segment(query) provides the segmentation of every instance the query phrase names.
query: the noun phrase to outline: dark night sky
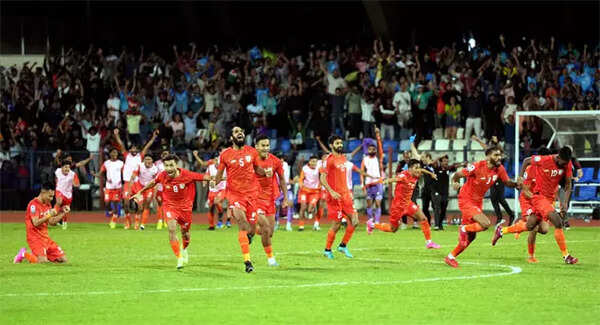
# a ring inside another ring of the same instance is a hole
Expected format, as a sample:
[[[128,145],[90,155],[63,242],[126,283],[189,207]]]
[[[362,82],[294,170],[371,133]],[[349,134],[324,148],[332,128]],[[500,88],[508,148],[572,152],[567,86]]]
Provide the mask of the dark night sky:
[[[293,49],[307,42],[326,41],[335,43],[360,42],[368,43],[375,35],[363,2],[299,2],[289,3],[267,2],[159,2],[155,1],[119,2],[93,1],[65,2],[15,2],[1,1],[1,29],[2,53],[18,51],[21,29],[27,40],[27,48],[38,52],[43,50],[47,33],[54,44],[86,48],[91,40],[97,45],[109,48],[124,45],[135,47],[142,43],[149,49],[168,49],[172,43],[183,45],[192,40],[201,45],[211,43],[248,45],[256,43]],[[522,36],[547,39],[553,34],[560,40],[568,39],[580,44],[584,41],[597,43],[599,38],[599,2],[558,1],[554,2],[403,2],[380,2],[386,21],[386,32],[401,45],[410,45],[412,38],[418,44],[435,46],[459,41],[463,32],[472,30],[479,41],[495,40],[500,32],[513,39]]]

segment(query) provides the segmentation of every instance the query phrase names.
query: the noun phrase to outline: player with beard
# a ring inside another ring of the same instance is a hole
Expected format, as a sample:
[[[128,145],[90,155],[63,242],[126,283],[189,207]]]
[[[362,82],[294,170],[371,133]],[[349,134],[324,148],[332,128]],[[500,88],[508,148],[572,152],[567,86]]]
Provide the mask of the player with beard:
[[[485,150],[486,159],[469,165],[465,168],[455,173],[452,177],[452,185],[457,191],[460,189],[458,198],[459,202],[459,208],[462,214],[462,223],[459,227],[459,242],[455,249],[445,258],[445,263],[452,267],[457,268],[458,264],[456,257],[465,250],[476,237],[476,233],[487,230],[491,224],[491,220],[482,212],[483,204],[483,199],[485,194],[498,178],[507,186],[513,188],[521,188],[521,185],[510,180],[504,167],[501,163],[502,153],[502,149],[498,147],[490,147]],[[460,178],[466,178],[466,184],[461,188],[459,182]]]
[[[260,186],[256,175],[271,177],[273,174],[271,170],[264,171],[258,164],[258,153],[256,149],[252,147],[244,145],[245,137],[244,131],[241,127],[233,126],[231,138],[232,146],[224,150],[220,155],[218,171],[214,181],[211,181],[211,187],[222,181],[223,173],[227,172],[227,196],[229,209],[232,209],[233,215],[239,226],[238,239],[243,256],[245,267],[247,273],[253,272],[254,268],[251,262],[249,245],[251,240],[251,232],[256,222],[256,207],[255,205]]]
[[[379,129],[375,128],[377,147],[373,143],[369,143],[367,151],[368,155],[364,156],[361,165],[361,170],[365,171],[377,177],[374,179],[369,177],[365,178],[361,177],[361,183],[363,184],[366,197],[366,204],[367,216],[369,220],[374,221],[375,224],[379,224],[381,216],[381,202],[383,198],[383,185],[380,179],[383,175],[383,148]]]
[[[169,238],[171,247],[177,259],[177,269],[181,269],[189,260],[189,254],[187,248],[191,240],[190,231],[192,220],[192,208],[195,196],[195,182],[204,180],[204,174],[197,173],[181,168],[177,168],[178,157],[175,155],[168,155],[163,161],[165,170],[158,175],[132,196],[132,199],[141,202],[143,199],[143,193],[154,188],[158,184],[162,184],[163,188],[163,202],[165,215],[169,232]],[[181,229],[181,234],[183,250],[181,251],[179,242],[177,238],[176,231],[178,223]]]
[[[347,161],[343,151],[343,141],[341,137],[334,135],[330,137],[328,142],[331,152],[324,163],[321,169],[320,181],[327,191],[327,202],[328,218],[334,222],[328,232],[324,256],[330,259],[334,258],[331,248],[332,244],[345,216],[349,218],[349,222],[342,240],[338,247],[338,251],[343,252],[348,259],[353,257],[349,251],[347,245],[351,238],[355,229],[358,224],[358,215],[353,206],[353,199],[347,183]],[[358,172],[363,176],[374,177],[358,169]]]
[[[528,215],[526,226],[517,222],[518,228],[512,232],[529,231],[534,231],[536,226],[540,225],[540,229],[547,228],[543,223],[551,222],[555,227],[555,238],[566,264],[576,264],[578,259],[569,254],[564,236],[562,215],[566,214],[568,207],[567,202],[571,193],[571,182],[573,166],[571,162],[572,154],[571,148],[566,147],[562,147],[557,155],[537,155],[524,159],[520,174],[522,179],[526,170],[531,166],[535,167],[535,182],[533,186],[533,195],[530,200],[533,213]],[[565,196],[560,205],[560,214],[557,213],[553,205],[558,189],[558,185],[564,177],[565,181]],[[492,244],[495,245],[498,239],[501,238],[503,233],[508,231],[498,227],[493,238]]]

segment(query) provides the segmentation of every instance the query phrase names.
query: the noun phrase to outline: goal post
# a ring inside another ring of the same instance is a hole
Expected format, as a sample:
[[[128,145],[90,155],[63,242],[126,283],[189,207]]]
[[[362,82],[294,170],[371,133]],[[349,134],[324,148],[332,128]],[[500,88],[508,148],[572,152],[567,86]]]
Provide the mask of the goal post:
[[[514,160],[515,175],[519,174],[521,163],[520,152],[521,154],[519,131],[520,133],[520,121],[522,117],[527,117],[532,116],[540,118],[545,123],[542,132],[551,137],[546,145],[547,149],[551,147],[556,143],[557,148],[567,145],[573,146],[573,155],[583,164],[587,162],[597,162],[597,167],[600,167],[600,110],[582,110],[580,111],[520,111],[516,112],[515,124],[515,137]],[[600,206],[600,202],[597,197],[594,199],[583,201],[577,201],[573,195],[576,191],[574,186],[572,193],[572,198],[569,211],[573,213],[591,213],[594,206]],[[514,193],[514,206],[515,220],[518,220],[518,212],[520,209],[518,199],[519,194],[517,190]],[[600,186],[600,184],[594,183],[588,183],[584,184],[575,184],[575,186],[583,185],[584,186]],[[600,178],[600,176],[593,176]]]

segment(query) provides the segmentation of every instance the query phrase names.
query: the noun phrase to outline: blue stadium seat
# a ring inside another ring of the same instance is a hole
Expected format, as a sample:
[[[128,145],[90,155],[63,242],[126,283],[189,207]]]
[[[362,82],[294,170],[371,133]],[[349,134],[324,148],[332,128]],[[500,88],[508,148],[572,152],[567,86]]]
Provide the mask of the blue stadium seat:
[[[284,138],[282,138],[279,145],[279,149],[284,153],[289,153],[291,149],[291,144],[289,140]]]
[[[597,187],[593,186],[582,186],[577,188],[580,190],[578,194],[574,196],[574,199],[580,201],[585,201],[594,200],[596,199],[596,195]]]
[[[382,145],[383,145],[384,154],[385,153],[387,154],[390,147],[394,152],[397,152],[399,147],[399,143],[397,141],[393,140],[384,140]]]
[[[360,185],[361,181],[360,180],[360,174],[359,174],[355,172],[353,172],[352,177],[353,186],[354,185]]]
[[[582,183],[593,182],[595,181],[593,176],[594,170],[594,168],[582,168],[583,175],[579,181],[578,182]]]
[[[513,188],[505,187],[505,198],[514,198],[514,190]]]
[[[362,144],[362,141],[360,140],[349,140],[347,144],[347,148],[348,152],[352,152],[355,149]]]

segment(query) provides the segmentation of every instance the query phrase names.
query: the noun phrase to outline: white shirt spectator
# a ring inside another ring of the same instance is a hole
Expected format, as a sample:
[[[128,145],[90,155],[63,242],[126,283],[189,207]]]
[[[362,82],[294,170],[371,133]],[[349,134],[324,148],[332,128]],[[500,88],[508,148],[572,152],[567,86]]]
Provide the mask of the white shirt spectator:
[[[87,141],[86,147],[87,151],[91,152],[95,152],[94,153],[99,151],[101,137],[99,133],[97,131],[95,135],[88,134],[90,133],[85,133],[84,137]]]
[[[110,97],[107,101],[107,106],[110,115],[114,116],[115,121],[118,121],[119,117],[120,101],[119,97],[115,96],[114,97]]]
[[[328,87],[328,94],[333,95],[335,95],[335,92],[336,88],[345,89],[347,85],[346,86],[346,81],[341,77],[335,78],[332,74],[328,73],[327,75]]]
[[[214,111],[214,107],[219,105],[219,96],[220,98],[218,91],[213,94],[207,91],[204,94],[205,105],[205,109],[204,112],[207,113],[211,113]]]
[[[373,113],[374,105],[373,103],[368,103],[363,99],[361,99],[361,109],[362,113],[361,118],[362,116],[362,121],[367,122],[375,122],[375,120],[372,113]]]
[[[404,91],[399,90],[399,91],[395,93],[393,100],[393,106],[399,110],[400,112],[404,112],[412,110],[411,109],[411,97],[409,92],[407,91],[402,92]]]

